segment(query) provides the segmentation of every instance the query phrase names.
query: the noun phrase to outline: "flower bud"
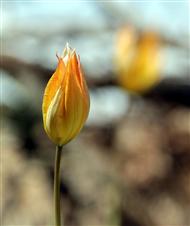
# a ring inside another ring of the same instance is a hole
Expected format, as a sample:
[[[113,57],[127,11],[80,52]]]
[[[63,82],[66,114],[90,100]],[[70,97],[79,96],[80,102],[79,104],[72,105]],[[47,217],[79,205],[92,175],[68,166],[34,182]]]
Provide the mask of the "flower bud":
[[[158,83],[160,79],[160,71],[161,67],[160,56],[160,42],[158,37],[155,33],[151,32],[145,32],[140,38],[138,42],[137,35],[133,28],[122,28],[122,30],[118,33],[118,37],[116,45],[116,53],[115,57],[117,76],[118,81],[121,86],[127,90],[137,93],[143,93],[154,87]]]
[[[74,138],[80,131],[84,124],[88,116],[90,104],[88,90],[84,76],[82,71],[79,57],[74,50],[73,50],[67,45],[64,50],[62,57],[58,57],[58,65],[55,72],[50,79],[45,89],[42,107],[44,128],[47,134],[52,141],[56,144],[60,146],[64,145]]]

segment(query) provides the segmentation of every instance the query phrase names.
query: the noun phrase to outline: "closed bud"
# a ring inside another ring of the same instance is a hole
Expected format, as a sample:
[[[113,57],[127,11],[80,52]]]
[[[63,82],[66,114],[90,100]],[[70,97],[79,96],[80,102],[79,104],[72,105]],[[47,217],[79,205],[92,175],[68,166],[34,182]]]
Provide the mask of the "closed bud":
[[[116,45],[116,55],[115,60],[116,64],[117,78],[120,85],[127,90],[136,93],[144,93],[155,86],[160,80],[160,71],[161,67],[160,52],[160,42],[159,38],[156,33],[150,32],[146,32],[141,36],[139,40],[137,39],[137,35],[135,31],[130,27],[122,28],[118,34],[118,37]]]
[[[85,122],[88,116],[90,103],[87,85],[82,71],[79,57],[74,50],[71,49],[67,44],[64,50],[62,57],[58,57],[58,64],[56,70],[50,79],[45,89],[42,107],[44,128],[47,134],[52,141],[57,145],[61,146],[67,143],[75,137],[79,133]]]

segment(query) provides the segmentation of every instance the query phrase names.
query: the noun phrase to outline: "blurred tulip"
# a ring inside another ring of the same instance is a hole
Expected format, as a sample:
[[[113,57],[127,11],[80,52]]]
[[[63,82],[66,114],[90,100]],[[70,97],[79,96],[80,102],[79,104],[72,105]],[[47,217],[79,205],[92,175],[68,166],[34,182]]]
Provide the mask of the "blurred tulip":
[[[43,103],[42,107],[44,127],[47,134],[52,141],[57,145],[61,146],[67,143],[75,137],[79,133],[85,122],[88,116],[90,103],[87,85],[82,71],[80,62],[79,57],[74,50],[73,50],[67,45],[64,50],[62,57],[58,57],[58,65],[54,73],[48,83],[46,87],[43,99]]]
[[[137,37],[134,30],[130,27],[125,27],[120,30],[118,34],[117,44],[116,49],[116,67],[118,79],[119,84],[124,88],[130,91],[137,93],[143,93],[149,90],[159,82],[160,76],[160,55],[159,57],[160,43],[158,37],[155,33],[149,32],[144,33],[137,43]]]

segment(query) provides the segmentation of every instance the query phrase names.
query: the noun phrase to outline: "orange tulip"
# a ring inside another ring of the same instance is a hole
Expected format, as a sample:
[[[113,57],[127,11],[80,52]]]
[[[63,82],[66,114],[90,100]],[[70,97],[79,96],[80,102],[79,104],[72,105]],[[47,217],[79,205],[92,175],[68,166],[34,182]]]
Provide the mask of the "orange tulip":
[[[85,122],[88,116],[90,103],[87,85],[82,71],[79,57],[74,50],[73,50],[67,45],[64,50],[62,57],[58,57],[58,65],[55,72],[50,79],[46,87],[44,94],[42,107],[44,128],[47,134],[52,141],[57,145],[61,146],[67,143],[75,137],[79,133]]]
[[[155,33],[151,32],[145,32],[142,36],[138,42],[137,39],[137,35],[135,31],[130,27],[126,27],[119,30],[118,37],[116,45],[116,65],[118,81],[121,86],[130,91],[137,93],[143,93],[149,90],[159,82],[160,78],[160,70],[161,66],[160,61],[160,42],[158,37]]]

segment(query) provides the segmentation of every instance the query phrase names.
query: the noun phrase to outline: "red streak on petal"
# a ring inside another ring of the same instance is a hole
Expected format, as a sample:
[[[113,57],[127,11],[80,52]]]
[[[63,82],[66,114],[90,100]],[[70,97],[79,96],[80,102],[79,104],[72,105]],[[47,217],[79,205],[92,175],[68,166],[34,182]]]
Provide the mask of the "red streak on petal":
[[[82,80],[80,68],[80,61],[77,57],[76,53],[74,52],[72,56],[72,67],[73,73],[77,78],[77,80],[79,84],[80,88],[82,88]]]

